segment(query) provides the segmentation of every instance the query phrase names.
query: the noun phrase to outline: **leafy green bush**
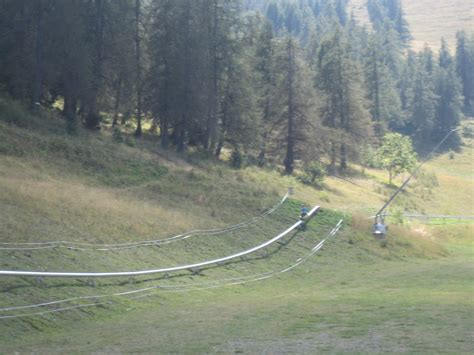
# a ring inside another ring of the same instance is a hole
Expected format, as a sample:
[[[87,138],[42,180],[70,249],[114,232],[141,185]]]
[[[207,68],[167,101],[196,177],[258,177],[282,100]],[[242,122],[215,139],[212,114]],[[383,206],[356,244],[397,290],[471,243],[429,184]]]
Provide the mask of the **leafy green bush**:
[[[472,125],[465,125],[462,129],[462,133],[463,137],[468,138],[474,138],[474,129]]]
[[[381,167],[389,172],[389,184],[391,184],[394,177],[404,172],[410,172],[415,166],[417,162],[417,156],[413,149],[411,139],[398,133],[387,133],[383,138],[382,144],[376,154],[378,163]]]
[[[377,158],[377,155],[375,150],[370,145],[366,145],[361,148],[360,155],[360,161],[363,166],[369,168],[380,168],[380,164]]]
[[[312,185],[318,187],[322,187],[323,181],[327,174],[324,166],[320,162],[314,161],[304,166],[304,174],[298,178],[301,182],[308,185]]]
[[[253,155],[246,155],[244,158],[244,165],[247,166],[259,166],[259,162],[260,164],[258,157],[257,157]]]
[[[115,126],[117,127],[113,127],[112,132],[112,136],[115,142],[122,143],[124,140],[122,133],[119,127]]]

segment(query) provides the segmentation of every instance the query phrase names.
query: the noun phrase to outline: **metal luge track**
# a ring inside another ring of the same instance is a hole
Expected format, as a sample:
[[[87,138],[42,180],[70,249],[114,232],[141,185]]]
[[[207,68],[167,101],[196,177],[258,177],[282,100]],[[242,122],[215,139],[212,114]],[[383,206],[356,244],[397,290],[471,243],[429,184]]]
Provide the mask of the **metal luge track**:
[[[0,315],[0,319],[8,319],[19,318],[42,315],[61,312],[69,310],[111,304],[111,300],[97,301],[106,298],[127,297],[131,300],[153,296],[158,293],[187,292],[212,289],[221,287],[244,284],[252,282],[261,281],[277,275],[285,273],[297,267],[318,252],[329,238],[334,237],[342,226],[343,220],[340,220],[328,234],[326,238],[314,245],[309,252],[303,255],[290,264],[282,268],[262,273],[237,277],[220,279],[183,285],[156,285],[144,288],[108,294],[104,294],[87,296],[81,296],[65,299],[28,305],[0,308],[0,313],[29,309],[33,309],[60,305],[77,301],[84,301],[88,300],[91,303],[81,304],[75,304],[67,306],[35,312],[5,315]]]
[[[103,272],[61,272],[39,271],[27,271],[5,270],[0,270],[0,276],[13,276],[36,277],[84,277],[88,278],[107,277],[126,277],[163,273],[172,272],[189,269],[198,269],[202,267],[223,262],[234,259],[256,252],[281,239],[300,226],[304,222],[299,220],[287,229],[271,239],[259,245],[244,251],[217,259],[209,260],[198,263],[177,266],[157,269],[133,271]],[[318,213],[319,206],[314,206],[308,214],[308,220]]]

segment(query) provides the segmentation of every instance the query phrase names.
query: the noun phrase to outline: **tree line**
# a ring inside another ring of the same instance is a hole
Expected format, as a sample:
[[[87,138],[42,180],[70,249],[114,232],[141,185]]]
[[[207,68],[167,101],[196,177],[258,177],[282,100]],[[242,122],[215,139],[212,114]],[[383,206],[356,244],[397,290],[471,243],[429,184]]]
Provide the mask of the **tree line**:
[[[429,147],[459,123],[463,115],[474,116],[474,35],[459,31],[454,56],[443,39],[438,54],[427,47],[417,53],[410,49],[411,35],[399,0],[369,0],[367,4],[372,28],[362,27],[347,10],[347,0],[35,0],[0,0],[0,92],[29,105],[31,109],[59,107],[71,133],[80,125],[89,129],[99,129],[107,116],[114,128],[127,124],[133,126],[137,137],[143,135],[143,122],[151,123],[149,130],[160,136],[163,148],[183,152],[191,146],[219,159],[225,148],[259,165],[282,164],[286,173],[292,174],[296,162],[327,161],[331,172],[346,169],[350,161],[360,161],[367,150],[379,145],[385,133],[395,131],[411,137],[418,148]],[[450,141],[451,148],[459,146],[459,136]]]

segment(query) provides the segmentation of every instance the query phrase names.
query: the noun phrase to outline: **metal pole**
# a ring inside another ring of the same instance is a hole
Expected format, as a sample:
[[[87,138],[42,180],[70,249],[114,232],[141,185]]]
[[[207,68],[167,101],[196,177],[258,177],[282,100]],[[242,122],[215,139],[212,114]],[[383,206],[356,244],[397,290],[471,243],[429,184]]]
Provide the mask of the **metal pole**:
[[[402,191],[409,182],[414,175],[415,177],[415,175],[424,164],[431,159],[436,151],[447,139],[453,132],[458,131],[461,129],[459,128],[455,128],[457,129],[453,129],[447,133],[445,137],[436,145],[426,159],[421,162],[404,182],[394,193],[384,205],[376,214],[376,220],[392,201],[398,194],[398,193]]]

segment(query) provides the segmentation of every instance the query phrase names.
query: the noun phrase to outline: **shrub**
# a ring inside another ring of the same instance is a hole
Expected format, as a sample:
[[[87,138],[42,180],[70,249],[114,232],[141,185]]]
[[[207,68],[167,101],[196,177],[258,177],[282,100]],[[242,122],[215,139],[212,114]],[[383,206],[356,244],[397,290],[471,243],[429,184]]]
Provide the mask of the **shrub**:
[[[360,152],[360,161],[363,166],[369,168],[380,168],[380,165],[377,159],[377,155],[375,150],[369,145],[365,145],[367,146],[363,146]]]
[[[121,131],[119,127],[114,127],[112,131],[112,134],[114,141],[121,143],[125,140],[124,139]]]
[[[393,212],[392,217],[394,224],[400,225],[404,225],[405,222],[404,217],[403,211],[401,209],[397,209]]]
[[[246,155],[244,161],[244,165],[247,166],[260,166],[259,163],[260,163],[258,157],[257,157],[253,155]]]
[[[133,137],[127,136],[127,138],[125,140],[125,144],[130,147],[136,147],[136,143],[137,143],[135,138]]]
[[[324,165],[319,162],[313,161],[304,167],[304,174],[298,178],[303,184],[313,185],[317,187],[321,187],[325,178],[327,174]]]
[[[462,135],[466,138],[474,138],[474,129],[471,125],[467,125],[462,128]]]
[[[384,137],[381,145],[376,154],[377,156],[377,160],[381,168],[386,169],[389,173],[389,184],[392,184],[392,179],[402,173],[411,171],[415,166],[417,162],[417,156],[413,149],[411,139],[398,133],[387,133]]]

